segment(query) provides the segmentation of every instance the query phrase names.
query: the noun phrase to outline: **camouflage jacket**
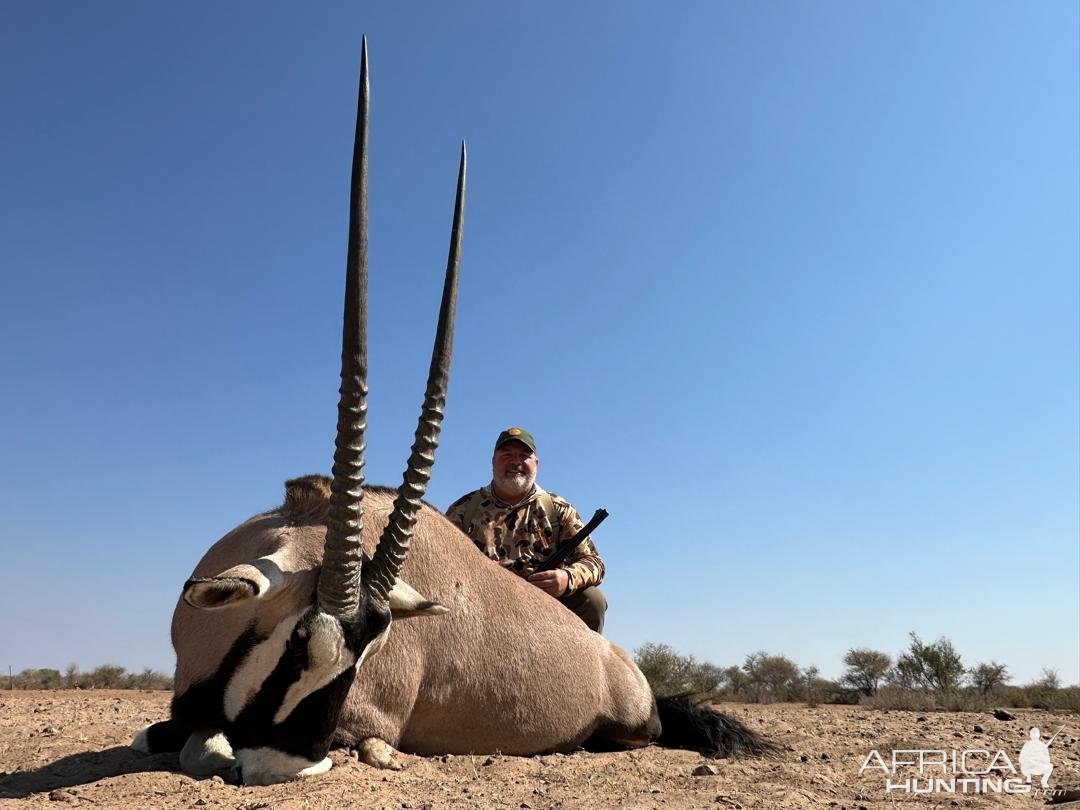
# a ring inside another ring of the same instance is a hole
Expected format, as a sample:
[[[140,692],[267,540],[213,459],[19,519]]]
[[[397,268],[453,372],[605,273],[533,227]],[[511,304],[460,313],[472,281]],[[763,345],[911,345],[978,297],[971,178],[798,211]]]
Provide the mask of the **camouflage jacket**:
[[[549,493],[556,513],[552,520],[558,519],[558,536],[554,537],[554,527],[549,525],[538,498],[543,491],[536,485],[533,493],[523,502],[513,505],[502,502],[488,486],[462,496],[447,509],[446,516],[469,536],[481,551],[504,567],[526,578],[555,550],[557,541],[565,541],[583,527],[584,523],[572,505],[554,493]],[[568,588],[564,596],[590,586],[599,585],[606,569],[590,538],[586,538],[563,565],[569,576]],[[471,526],[464,525],[470,502],[478,491],[481,497],[472,517]]]

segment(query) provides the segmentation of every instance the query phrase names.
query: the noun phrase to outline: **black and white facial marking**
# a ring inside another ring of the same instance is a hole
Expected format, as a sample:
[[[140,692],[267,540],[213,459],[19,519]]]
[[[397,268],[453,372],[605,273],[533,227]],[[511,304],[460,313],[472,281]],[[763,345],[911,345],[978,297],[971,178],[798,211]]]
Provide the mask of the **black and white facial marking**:
[[[173,698],[172,719],[192,731],[211,729],[223,730],[235,754],[241,778],[246,784],[267,784],[323,772],[331,767],[327,756],[344,700],[354,680],[358,665],[384,643],[391,619],[390,612],[365,600],[355,620],[343,621],[325,614],[314,605],[281,621],[269,634],[257,635],[251,626],[236,640],[214,675]]]

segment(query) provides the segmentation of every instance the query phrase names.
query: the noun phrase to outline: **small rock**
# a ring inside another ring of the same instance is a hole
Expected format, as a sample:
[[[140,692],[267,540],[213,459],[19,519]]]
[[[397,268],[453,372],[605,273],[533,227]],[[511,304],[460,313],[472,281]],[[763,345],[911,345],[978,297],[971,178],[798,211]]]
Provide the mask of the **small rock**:
[[[528,810],[532,807],[528,802],[524,801],[522,801],[519,806],[521,808],[524,810]]]
[[[962,738],[964,736],[962,732],[956,731],[957,732],[953,732],[953,736],[958,738]]]
[[[421,804],[420,810],[434,810],[434,805],[429,802],[422,805]]]
[[[651,794],[657,794],[661,793],[661,789],[657,788],[652,788],[650,791]]]
[[[213,775],[209,781],[213,784],[224,784],[224,779],[219,775]]]
[[[194,802],[194,805],[199,806],[204,806],[208,803],[207,802],[204,798],[200,798]]]
[[[1009,721],[1017,719],[1014,715],[1000,708],[993,711],[993,715],[996,719],[1004,721]]]
[[[807,762],[810,758],[805,754],[800,756],[800,761],[803,762]]]
[[[981,725],[975,724],[973,727],[973,731],[976,733],[984,733],[984,729]]]
[[[871,801],[870,797],[862,793],[857,793],[853,796],[855,801]]]
[[[820,756],[820,759],[824,760],[828,760],[829,759],[829,755],[828,754],[823,752]]]
[[[720,772],[716,767],[708,763],[702,763],[693,769],[692,774],[694,776],[709,776],[716,775]]]
[[[411,810],[412,806],[409,802],[405,801],[402,801],[399,806],[404,810]]]
[[[928,718],[924,715],[920,715],[916,717],[916,722],[925,722]]]
[[[78,799],[68,791],[61,789],[50,791],[48,797],[50,801],[60,801],[62,802],[73,803],[78,801]]]
[[[46,726],[41,730],[41,734],[48,736],[55,735],[57,732],[55,728],[50,726]]]
[[[483,767],[492,766],[495,762],[495,758],[489,756],[480,764]]]

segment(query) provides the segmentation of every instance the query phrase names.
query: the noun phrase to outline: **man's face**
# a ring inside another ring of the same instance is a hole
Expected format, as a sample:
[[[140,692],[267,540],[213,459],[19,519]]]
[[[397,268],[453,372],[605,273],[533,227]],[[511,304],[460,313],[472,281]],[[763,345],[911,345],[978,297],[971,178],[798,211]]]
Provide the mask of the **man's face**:
[[[498,447],[493,456],[493,479],[500,488],[511,494],[523,496],[531,490],[535,482],[538,460],[537,456],[523,442],[511,440]]]

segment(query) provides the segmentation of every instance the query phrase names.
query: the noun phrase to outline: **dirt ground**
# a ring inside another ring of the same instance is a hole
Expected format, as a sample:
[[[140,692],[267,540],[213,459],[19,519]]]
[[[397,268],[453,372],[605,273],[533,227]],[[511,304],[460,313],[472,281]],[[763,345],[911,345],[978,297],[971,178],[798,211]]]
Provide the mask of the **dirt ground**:
[[[845,706],[761,705],[723,704],[723,710],[745,721],[784,749],[775,759],[710,760],[717,774],[692,775],[705,760],[696,753],[652,747],[636,751],[524,757],[492,756],[403,757],[405,766],[400,772],[379,771],[358,763],[345,750],[332,751],[333,769],[326,775],[270,787],[237,787],[219,779],[197,780],[177,772],[177,755],[144,756],[126,747],[137,729],[167,716],[169,694],[160,692],[112,691],[0,692],[0,808],[79,806],[159,808],[216,807],[256,810],[260,808],[514,808],[521,810],[548,808],[769,808],[1002,807],[1038,807],[1047,799],[1030,795],[987,795],[938,793],[917,796],[886,788],[881,767],[858,774],[871,750],[878,750],[887,765],[894,749],[1003,750],[1019,771],[1019,752],[1031,726],[1039,726],[1046,740],[1062,725],[1066,726],[1049,749],[1055,768],[1050,787],[1080,789],[1080,716],[1033,710],[1014,710],[1016,721],[998,721],[991,714],[887,712]],[[905,784],[910,768],[893,778]]]

